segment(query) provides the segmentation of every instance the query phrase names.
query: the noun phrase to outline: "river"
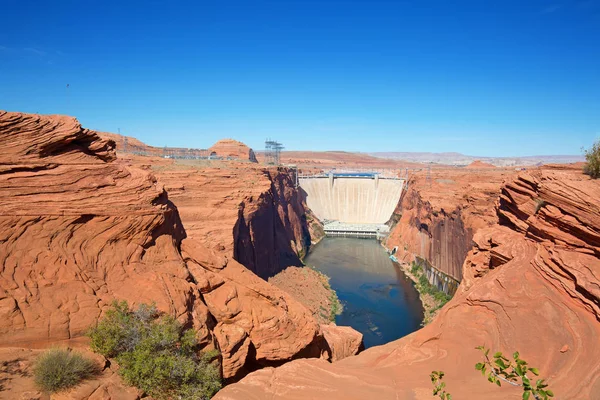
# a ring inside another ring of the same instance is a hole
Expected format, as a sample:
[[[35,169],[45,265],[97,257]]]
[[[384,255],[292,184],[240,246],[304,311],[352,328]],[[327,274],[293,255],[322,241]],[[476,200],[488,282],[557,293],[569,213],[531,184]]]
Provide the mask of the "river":
[[[312,249],[304,262],[331,277],[330,283],[344,306],[344,310],[336,319],[336,324],[350,326],[363,334],[366,348],[387,343],[404,336],[418,329],[423,318],[422,306],[418,293],[410,280],[389,258],[384,249],[376,240],[336,237],[326,237]]]

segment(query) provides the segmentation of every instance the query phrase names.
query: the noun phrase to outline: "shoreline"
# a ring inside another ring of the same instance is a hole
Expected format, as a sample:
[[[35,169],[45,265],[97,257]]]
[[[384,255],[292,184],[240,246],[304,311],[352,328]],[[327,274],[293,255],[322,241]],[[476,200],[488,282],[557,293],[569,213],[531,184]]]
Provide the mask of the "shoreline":
[[[432,295],[423,291],[422,287],[419,283],[419,279],[416,275],[412,273],[410,264],[402,262],[391,260],[393,264],[397,265],[402,271],[413,283],[413,285],[417,291],[423,307],[423,320],[420,326],[424,326],[431,322],[437,315],[446,302],[439,301]]]

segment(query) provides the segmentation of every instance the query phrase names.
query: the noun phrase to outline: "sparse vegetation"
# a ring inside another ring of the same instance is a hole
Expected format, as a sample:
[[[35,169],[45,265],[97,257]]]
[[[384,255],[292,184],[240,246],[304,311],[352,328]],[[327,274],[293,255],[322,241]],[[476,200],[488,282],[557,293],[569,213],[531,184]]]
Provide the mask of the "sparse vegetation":
[[[125,301],[113,303],[113,307],[89,334],[93,350],[107,357],[115,357],[120,367],[119,373],[127,383],[137,387],[156,399],[209,399],[221,388],[220,371],[210,362],[219,354],[215,351],[202,353],[197,350],[196,331],[192,329],[184,329],[180,323],[170,316],[160,316],[155,306],[142,304],[134,311],[130,310],[129,305]]]
[[[434,386],[433,393],[434,396],[438,396],[442,400],[451,400],[452,398],[451,394],[447,393],[445,389],[446,384],[442,380],[444,376],[444,371],[431,371],[430,378],[433,385]]]
[[[94,361],[87,358],[78,353],[65,349],[55,348],[47,351],[40,355],[36,361],[33,369],[34,381],[39,390],[48,393],[53,393],[70,388],[78,384],[84,380],[90,378],[99,373],[100,368]]]
[[[425,325],[431,321],[436,311],[443,307],[453,297],[440,290],[437,287],[429,283],[428,279],[422,268],[418,263],[413,261],[411,265],[410,272],[416,280],[415,285],[416,289],[423,295],[430,296],[433,302],[433,306],[425,309],[425,316],[422,325]]]
[[[500,387],[502,382],[523,388],[522,400],[528,400],[533,397],[536,400],[547,400],[554,397],[554,393],[549,389],[547,384],[544,379],[536,379],[534,384],[533,378],[530,374],[534,376],[539,376],[539,370],[533,367],[529,367],[527,362],[521,359],[519,352],[512,353],[513,361],[510,360],[500,352],[496,352],[493,356],[493,362],[489,356],[490,350],[483,346],[479,346],[475,348],[483,352],[483,362],[475,364],[475,369],[481,372],[483,376],[487,376],[488,381]],[[430,376],[433,387],[433,395],[438,396],[443,400],[451,400],[451,396],[445,389],[445,384],[442,380],[444,376],[444,371],[432,371]]]
[[[584,172],[589,175],[594,179],[600,178],[600,140],[597,140],[590,149],[584,150],[585,157],[587,162],[584,168]]]

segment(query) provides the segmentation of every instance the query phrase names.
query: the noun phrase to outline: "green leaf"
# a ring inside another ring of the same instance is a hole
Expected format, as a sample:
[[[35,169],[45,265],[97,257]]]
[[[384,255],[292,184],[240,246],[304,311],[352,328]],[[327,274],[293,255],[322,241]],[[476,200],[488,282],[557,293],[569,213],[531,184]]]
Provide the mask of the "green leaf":
[[[507,367],[503,360],[498,358],[498,359],[495,360],[495,362],[499,367],[500,365],[501,369],[506,369]]]
[[[513,352],[513,357],[516,361],[519,357],[519,352],[515,352],[514,354]]]
[[[515,371],[517,375],[522,377],[524,375],[523,370],[522,370],[520,365],[517,365],[515,369]]]
[[[536,368],[529,368],[529,372],[530,370],[534,375],[538,376],[539,374],[539,370]]]
[[[452,398],[451,394],[447,394],[446,396],[447,400],[452,400]]]
[[[554,397],[554,394],[551,390],[547,390],[545,391],[548,396],[550,397]]]
[[[496,358],[500,358],[502,355],[502,353],[500,352],[496,352],[493,357]]]
[[[529,391],[524,391],[522,397],[523,400],[528,400],[530,396],[531,392]]]
[[[475,367],[477,371],[478,370],[482,370],[484,366],[484,364],[482,363],[477,363]]]
[[[500,380],[496,380],[496,382],[494,382],[498,385],[497,386],[501,387],[501,385]]]
[[[536,379],[536,388],[542,388],[543,382],[543,380],[542,379],[538,379],[537,381]]]
[[[487,349],[485,351],[485,356],[487,357],[489,353],[489,351],[491,350]]]

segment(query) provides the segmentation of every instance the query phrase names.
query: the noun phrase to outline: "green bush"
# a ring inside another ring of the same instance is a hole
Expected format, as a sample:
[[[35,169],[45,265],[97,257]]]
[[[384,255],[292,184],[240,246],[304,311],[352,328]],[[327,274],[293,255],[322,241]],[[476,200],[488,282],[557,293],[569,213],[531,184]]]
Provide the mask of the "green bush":
[[[411,265],[411,273],[416,276],[420,272],[420,268],[419,264],[413,261]]]
[[[600,177],[600,139],[593,144],[592,148],[584,151],[585,156],[587,163],[584,169],[585,172],[593,178],[596,179]]]
[[[33,371],[35,384],[42,392],[52,393],[70,388],[78,384],[82,381],[96,375],[100,370],[99,366],[93,361],[77,353],[64,349],[55,348],[47,351],[40,355],[36,361]]]
[[[93,350],[108,357],[115,357],[120,367],[119,372],[126,383],[137,387],[156,399],[176,398],[181,399],[210,399],[221,387],[220,371],[211,362],[218,354],[217,352],[199,353],[197,349],[196,331],[192,329],[184,329],[180,323],[170,316],[159,316],[155,306],[142,305],[135,311],[131,311],[126,302],[114,302],[113,307],[99,323],[97,327],[92,329],[89,334]]]

